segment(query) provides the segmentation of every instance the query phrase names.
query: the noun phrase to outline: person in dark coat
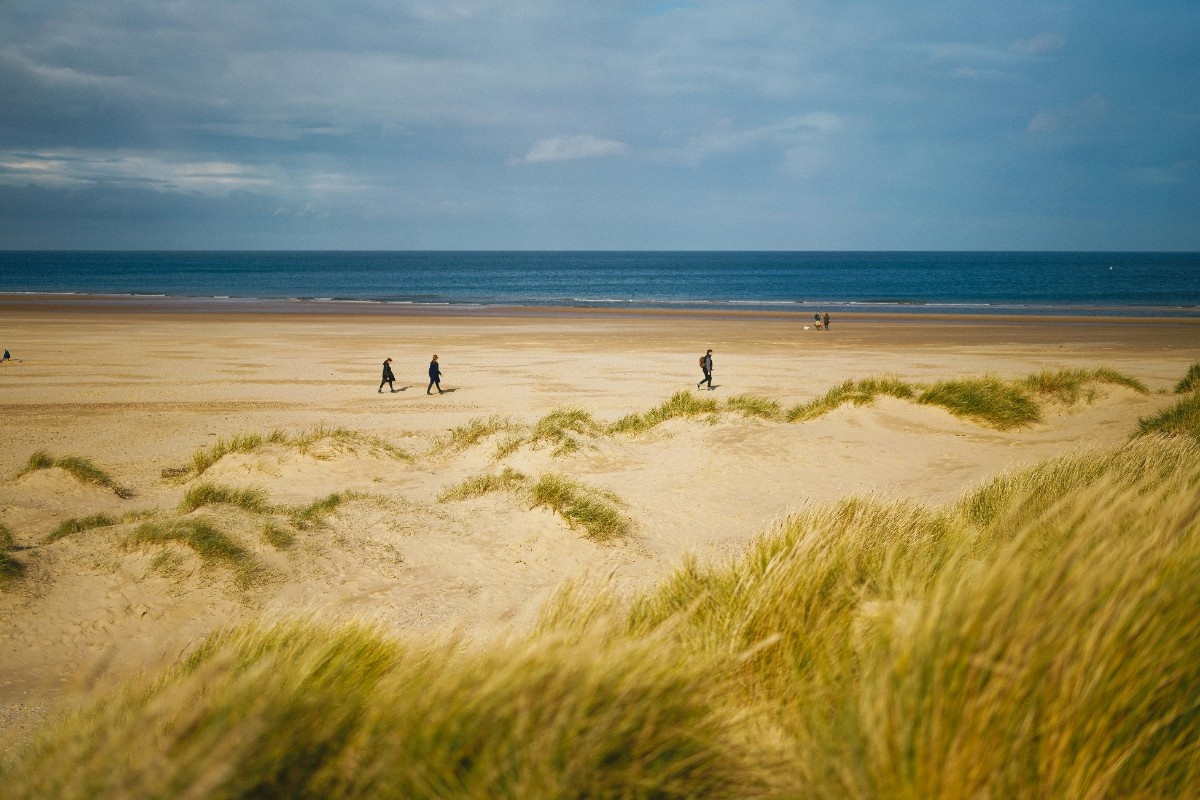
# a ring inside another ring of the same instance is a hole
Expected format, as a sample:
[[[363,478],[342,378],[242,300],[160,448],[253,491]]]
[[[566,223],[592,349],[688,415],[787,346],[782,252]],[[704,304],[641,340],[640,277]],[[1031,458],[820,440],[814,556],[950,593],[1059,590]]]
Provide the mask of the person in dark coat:
[[[707,383],[710,391],[712,388],[712,372],[713,368],[712,351],[710,348],[700,362],[704,378],[697,384],[698,390],[702,384]]]
[[[388,384],[392,393],[396,392],[393,384],[395,379],[390,365],[392,360],[390,357],[383,362],[381,383],[379,387],[379,392],[382,393],[382,388],[385,383]]]
[[[828,313],[823,314],[823,326],[824,330],[828,331],[830,324],[830,318]]]
[[[438,362],[438,356],[434,354],[430,363],[428,371],[430,381],[427,390],[427,394],[431,394],[432,388],[436,385],[439,394],[444,392],[440,387],[440,368]]]

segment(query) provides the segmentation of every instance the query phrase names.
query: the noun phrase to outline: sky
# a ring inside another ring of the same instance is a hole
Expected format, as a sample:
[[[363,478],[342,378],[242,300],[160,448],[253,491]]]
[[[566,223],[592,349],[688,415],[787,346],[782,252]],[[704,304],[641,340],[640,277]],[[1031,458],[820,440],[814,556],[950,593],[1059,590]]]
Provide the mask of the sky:
[[[1200,250],[1200,4],[1194,0],[1085,1],[865,0],[860,2],[544,0],[0,0],[0,249]]]

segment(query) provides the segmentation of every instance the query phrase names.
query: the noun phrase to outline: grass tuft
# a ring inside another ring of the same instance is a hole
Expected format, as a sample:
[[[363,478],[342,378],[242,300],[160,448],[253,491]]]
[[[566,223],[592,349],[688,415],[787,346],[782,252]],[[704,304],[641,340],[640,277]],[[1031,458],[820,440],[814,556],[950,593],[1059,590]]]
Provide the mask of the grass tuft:
[[[916,391],[911,384],[891,376],[857,380],[847,380],[829,390],[826,394],[807,403],[798,405],[788,410],[784,416],[787,422],[804,422],[816,419],[848,402],[856,406],[869,405],[876,397],[881,395],[894,397],[900,399],[912,399]]]
[[[1174,390],[1178,394],[1200,391],[1200,363],[1190,366],[1184,378],[1179,381]]]
[[[548,443],[554,447],[553,455],[561,455],[578,450],[580,446],[580,437],[592,437],[601,432],[602,428],[587,411],[577,408],[569,408],[552,411],[536,423],[528,437],[529,444],[536,448]]]
[[[109,527],[117,524],[121,521],[104,514],[99,513],[82,518],[71,518],[61,523],[52,531],[43,538],[42,543],[48,544],[75,534],[102,527]]]
[[[133,496],[132,491],[119,485],[109,474],[85,457],[70,455],[56,458],[42,449],[32,454],[21,474],[57,467],[67,472],[79,481],[111,490],[124,500]]]
[[[528,478],[522,473],[514,469],[506,467],[500,474],[485,474],[469,478],[445,489],[439,494],[437,500],[441,503],[465,500],[481,496],[496,491],[521,491],[528,485]]]
[[[1162,434],[1174,436],[1185,436],[1200,441],[1200,391],[1185,396],[1172,406],[1151,417],[1140,419],[1134,436],[1139,437],[1154,434]]]
[[[124,542],[125,549],[143,549],[147,546],[180,543],[195,552],[205,564],[226,566],[234,571],[236,583],[243,588],[248,588],[262,579],[261,569],[250,552],[204,517],[166,523],[154,522],[143,523]]]
[[[1094,384],[1099,383],[1123,386],[1143,394],[1148,393],[1148,389],[1141,381],[1108,368],[1090,369],[1062,369],[1055,371],[1047,370],[1028,376],[1023,383],[1024,387],[1035,395],[1047,396],[1064,405],[1071,405],[1079,401],[1084,394],[1084,390]]]
[[[288,514],[290,522],[298,529],[307,530],[323,524],[325,518],[336,511],[342,504],[360,498],[361,494],[354,492],[345,491],[332,493],[305,506],[293,509]]]
[[[698,397],[695,393],[687,391],[679,391],[661,405],[642,414],[630,414],[609,425],[607,431],[611,433],[617,433],[633,435],[644,432],[672,419],[706,416],[714,420],[720,406],[715,399]]]
[[[6,589],[9,585],[24,577],[26,569],[23,563],[9,553],[16,548],[16,542],[10,530],[0,522],[0,590]]]
[[[485,439],[497,433],[514,431],[520,428],[518,424],[506,417],[495,415],[486,419],[475,418],[465,424],[451,429],[449,435],[435,444],[434,449],[438,451],[458,452],[473,447]]]
[[[253,513],[267,513],[270,509],[265,490],[258,488],[237,489],[208,482],[204,482],[193,486],[187,491],[179,506],[180,512],[187,513],[203,506],[225,504],[232,505]]]
[[[785,418],[781,407],[778,402],[756,395],[740,395],[728,399],[725,404],[726,409],[739,413],[744,417],[753,418],[759,418],[771,421],[779,421]]]
[[[615,495],[589,488],[574,480],[560,475],[550,474],[543,476],[528,489],[532,507],[546,507],[562,516],[571,528],[582,528],[586,538],[598,542],[605,542],[628,536],[631,531],[631,524],[615,505],[618,501]]]
[[[295,544],[295,535],[290,531],[271,522],[267,522],[264,526],[262,532],[262,537],[265,542],[278,550],[288,550]]]
[[[1012,383],[989,377],[940,381],[922,390],[915,400],[920,404],[941,406],[953,414],[999,430],[1008,430],[1033,424],[1041,419],[1039,406],[1026,391]]]

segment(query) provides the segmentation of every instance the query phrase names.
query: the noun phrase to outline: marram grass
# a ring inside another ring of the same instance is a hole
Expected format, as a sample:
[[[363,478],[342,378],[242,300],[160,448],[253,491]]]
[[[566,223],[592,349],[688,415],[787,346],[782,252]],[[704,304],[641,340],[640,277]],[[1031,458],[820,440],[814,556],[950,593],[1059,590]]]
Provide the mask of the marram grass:
[[[185,514],[204,506],[223,504],[232,505],[253,513],[267,513],[270,509],[265,490],[256,487],[239,489],[220,485],[205,481],[189,488],[180,503],[179,510]]]
[[[631,601],[593,587],[571,587],[545,611],[538,629],[522,640],[458,647],[398,642],[364,627],[323,628],[309,623],[242,629],[213,637],[182,665],[154,679],[142,679],[45,726],[0,768],[7,797],[329,797],[793,797],[812,798],[1043,797],[1187,798],[1200,777],[1200,481],[1200,446],[1183,437],[1144,437],[1118,449],[1083,453],[1007,476],[999,492],[986,485],[947,508],[876,498],[851,499],[797,513],[727,566],[690,563],[656,590]]]
[[[130,490],[119,485],[107,472],[85,457],[72,455],[55,457],[42,449],[30,455],[22,474],[56,467],[65,471],[81,482],[109,489],[122,498],[133,496]]]
[[[195,553],[205,565],[225,567],[233,571],[235,583],[245,589],[261,581],[262,575],[261,567],[249,551],[208,519],[198,517],[190,519],[167,522],[146,522],[139,526],[124,542],[124,548],[132,550],[177,543],[184,545]]]
[[[42,539],[42,544],[48,544],[79,533],[98,528],[113,526],[122,521],[102,513],[99,513],[80,518],[70,518],[61,523]]]
[[[7,588],[25,575],[26,570],[24,564],[9,552],[17,548],[16,542],[10,530],[0,522],[0,590]]]
[[[559,514],[571,528],[583,529],[586,538],[598,542],[607,542],[630,535],[632,527],[630,521],[619,509],[615,495],[588,487],[573,479],[554,474],[544,475],[529,487],[528,492],[533,507],[545,507]]]
[[[326,444],[339,451],[356,452],[364,448],[368,453],[398,460],[411,460],[411,455],[401,448],[394,445],[384,439],[343,428],[328,428],[322,425],[291,435],[282,430],[277,429],[266,435],[256,433],[238,434],[228,439],[220,438],[211,446],[199,448],[193,455],[192,464],[180,477],[198,477],[226,456],[237,453],[251,453],[271,444],[289,447],[315,458],[327,458],[328,454],[317,449],[319,445]],[[178,470],[168,470],[172,475]]]
[[[677,663],[649,642],[623,642],[601,647],[560,644],[552,638],[480,649],[402,645],[369,628],[354,626],[331,629],[296,623],[263,629],[248,628],[212,638],[187,662],[156,680],[140,682],[44,730],[3,777],[8,800],[51,797],[228,798],[296,797],[345,798],[547,798],[551,797],[752,798],[768,796],[780,759],[758,737],[748,736],[743,719],[720,709],[721,674],[705,663]]]
[[[1200,391],[1200,362],[1190,366],[1184,378],[1180,380],[1173,390],[1178,394]]]

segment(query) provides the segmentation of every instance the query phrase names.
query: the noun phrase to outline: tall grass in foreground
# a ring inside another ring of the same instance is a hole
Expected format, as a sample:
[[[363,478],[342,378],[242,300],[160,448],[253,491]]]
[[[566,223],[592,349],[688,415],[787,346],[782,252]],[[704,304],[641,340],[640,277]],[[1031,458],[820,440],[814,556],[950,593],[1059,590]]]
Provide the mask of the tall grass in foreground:
[[[1200,441],[1200,391],[1185,396],[1174,405],[1151,417],[1139,420],[1135,436],[1142,436],[1158,433],[1173,435],[1184,435]]]
[[[40,730],[29,745],[0,766],[6,797],[313,797],[344,798],[506,797],[1089,798],[1176,798],[1190,796],[1200,781],[1200,444],[1186,437],[1144,436],[1115,449],[1084,452],[1000,477],[946,507],[860,497],[796,513],[727,565],[688,564],[654,590],[628,601],[614,592],[576,587],[548,605],[540,626],[526,639],[457,648],[395,642],[365,627],[326,629],[309,624],[240,630],[214,638],[183,664],[157,678],[138,681]]]
[[[7,798],[176,797],[231,798],[293,797],[348,798],[425,798],[678,797],[749,798],[766,796],[774,759],[755,739],[746,737],[736,717],[718,710],[722,683],[701,664],[675,663],[647,643],[629,642],[607,647],[565,646],[549,638],[479,651],[396,644],[368,627],[324,629],[309,625],[286,625],[267,629],[245,629],[214,638],[182,666],[158,680],[137,684],[51,728],[4,777]]]

